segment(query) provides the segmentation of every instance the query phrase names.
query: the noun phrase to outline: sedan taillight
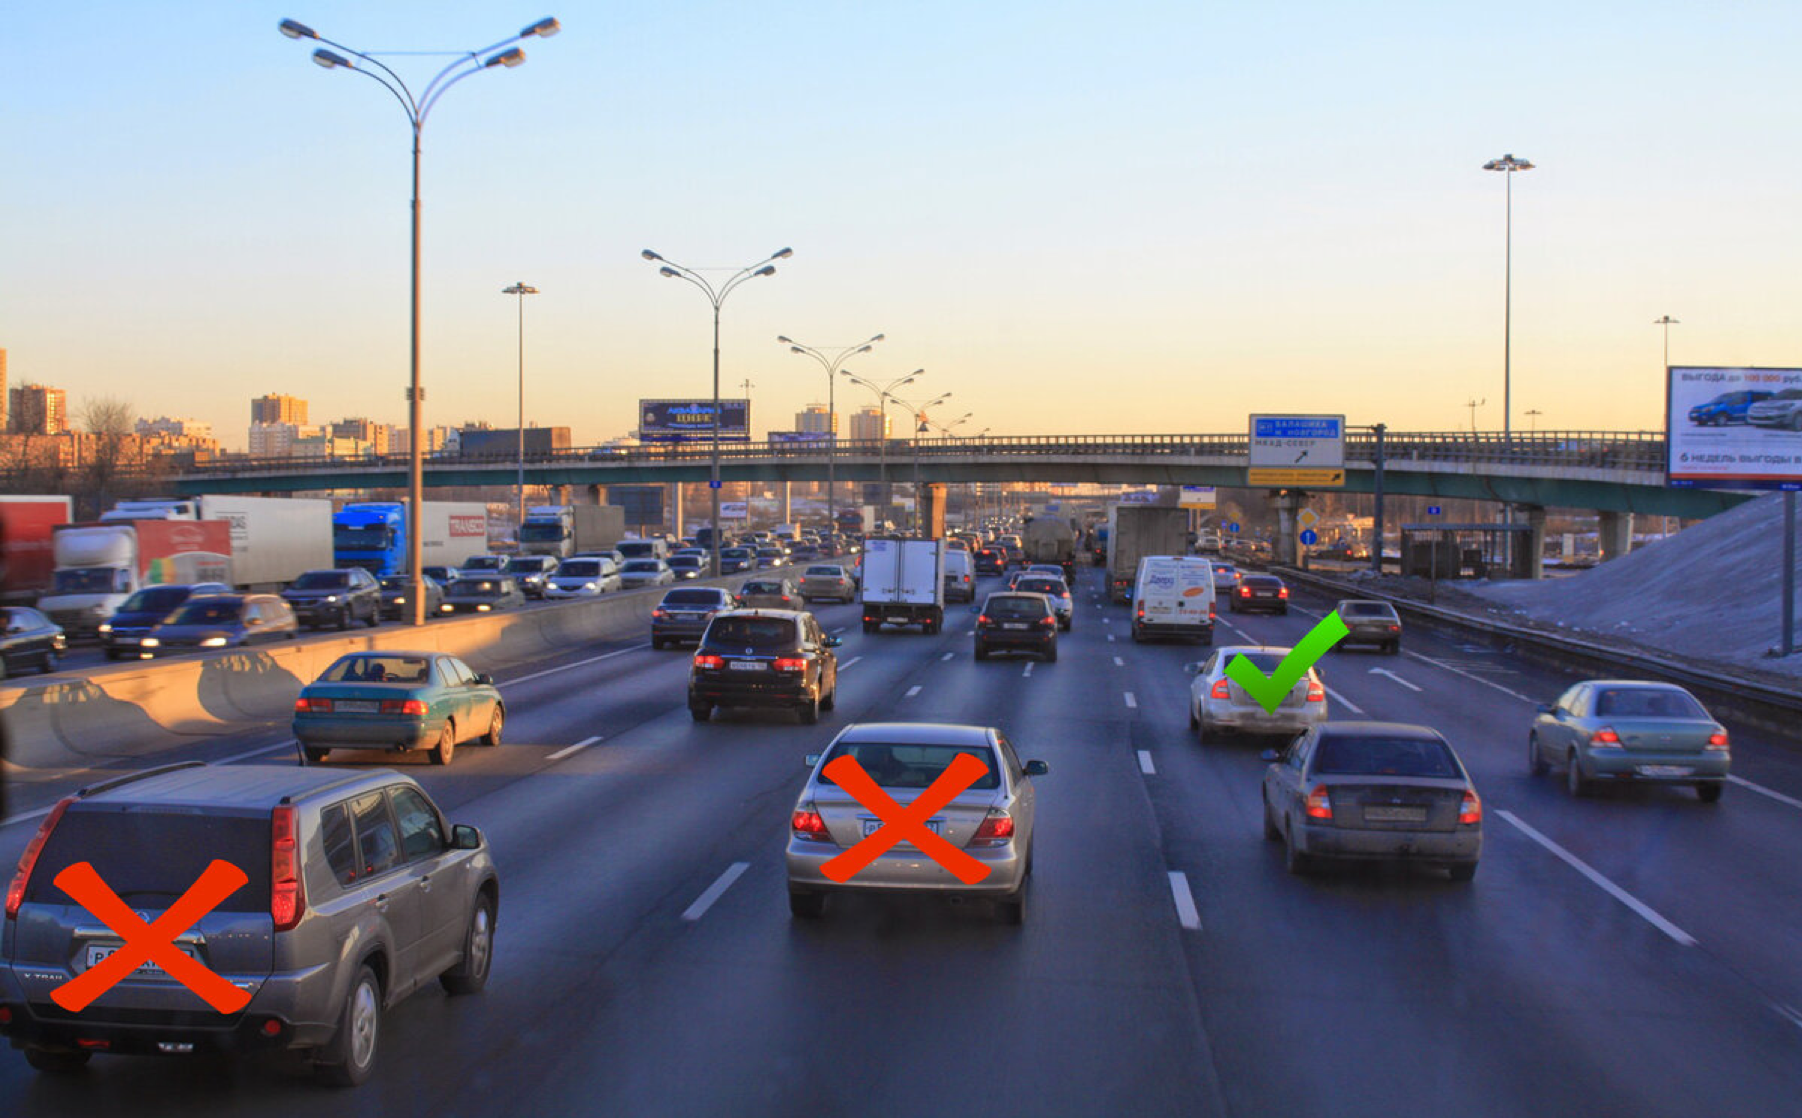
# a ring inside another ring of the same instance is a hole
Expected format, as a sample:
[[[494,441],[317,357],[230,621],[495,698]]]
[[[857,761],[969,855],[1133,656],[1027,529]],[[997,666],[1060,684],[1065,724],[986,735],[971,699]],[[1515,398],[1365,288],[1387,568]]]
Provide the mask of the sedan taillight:
[[[1305,804],[1305,813],[1309,818],[1328,820],[1333,819],[1333,811],[1328,790],[1324,785],[1317,785],[1308,794]]]
[[[970,840],[968,846],[1002,846],[1012,841],[1015,833],[1015,821],[1005,810],[992,808]]]
[[[1592,733],[1589,739],[1589,743],[1592,747],[1621,748],[1621,740],[1617,732],[1612,727],[1603,727]]]
[[[804,804],[793,813],[791,820],[791,830],[796,838],[808,841],[827,842],[832,841],[823,818],[811,804]]]
[[[323,698],[309,698],[304,696],[296,699],[295,708],[296,713],[330,713],[332,709],[332,700]]]
[[[724,668],[724,661],[722,657],[717,655],[706,655],[698,654],[694,657],[693,666],[698,669],[717,670]]]
[[[978,618],[978,625],[989,625],[993,624],[992,620],[987,614],[980,614]]]
[[[1278,593],[1278,597],[1281,599],[1287,599],[1289,596],[1289,591],[1287,587],[1280,587]]]
[[[1727,751],[1729,747],[1729,738],[1726,731],[1722,730],[1712,733],[1707,742],[1706,749],[1712,751]]]
[[[1228,680],[1223,678],[1217,681],[1210,690],[1210,697],[1216,699],[1230,699],[1230,689]]]
[[[1325,702],[1326,694],[1323,684],[1314,680],[1310,680],[1306,697],[1306,702]]]
[[[383,700],[380,709],[381,713],[423,717],[427,714],[427,705],[423,700]]]
[[[1252,589],[1248,586],[1241,586],[1239,593],[1241,597],[1248,598],[1252,597]]]
[[[1480,799],[1473,790],[1466,790],[1463,795],[1458,818],[1458,823],[1467,825],[1480,823],[1482,819],[1482,809]]]

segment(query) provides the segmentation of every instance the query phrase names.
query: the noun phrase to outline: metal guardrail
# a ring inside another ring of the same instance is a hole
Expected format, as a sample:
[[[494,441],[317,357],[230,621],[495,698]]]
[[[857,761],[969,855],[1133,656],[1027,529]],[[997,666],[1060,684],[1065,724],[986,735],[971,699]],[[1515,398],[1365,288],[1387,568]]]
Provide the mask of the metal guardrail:
[[[1385,436],[1385,463],[1400,468],[1412,462],[1613,469],[1663,474],[1666,446],[1661,432],[1560,431],[1525,434],[1450,432],[1394,432]],[[1248,456],[1248,438],[1242,434],[1009,436],[966,439],[887,440],[886,455],[892,467],[904,470],[914,461],[1026,458],[1109,457],[1148,459],[1236,459],[1240,465]],[[622,447],[579,447],[525,455],[527,466],[645,465],[710,462],[711,446],[703,442]],[[405,453],[353,458],[228,458],[184,472],[182,478],[296,473],[322,469],[365,471],[406,469],[410,461]],[[824,442],[723,443],[720,449],[722,463],[818,460],[828,455]],[[425,458],[426,469],[516,465],[517,454],[456,455],[437,453]],[[882,440],[840,440],[835,451],[840,460],[869,460],[885,454]],[[1376,444],[1373,434],[1353,431],[1346,440],[1347,463],[1373,464]]]

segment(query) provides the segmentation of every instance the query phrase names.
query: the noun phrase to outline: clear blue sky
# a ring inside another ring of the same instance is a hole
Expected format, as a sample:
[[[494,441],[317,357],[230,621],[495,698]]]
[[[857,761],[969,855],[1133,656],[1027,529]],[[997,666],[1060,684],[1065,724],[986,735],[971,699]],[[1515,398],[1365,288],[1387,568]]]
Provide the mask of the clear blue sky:
[[[825,396],[822,372],[772,341],[781,332],[818,346],[889,335],[860,371],[887,378],[925,366],[921,394],[955,393],[940,415],[1006,433],[1242,430],[1248,410],[1334,411],[1415,430],[1468,425],[1467,399],[1488,398],[1478,424],[1500,427],[1504,182],[1479,166],[1508,151],[1540,165],[1515,179],[1515,424],[1651,428],[1661,421],[1660,314],[1672,313],[1674,362],[1802,366],[1802,280],[1798,280],[1802,4],[1688,4],[710,3],[301,2],[14,5],[0,39],[6,173],[0,177],[0,343],[11,352],[11,378],[129,399],[143,414],[195,415],[241,447],[250,397],[274,390],[308,397],[315,421],[356,414],[401,423],[406,372],[408,132],[399,108],[370,80],[317,68],[275,25],[286,15],[360,50],[471,49],[554,13],[564,33],[526,43],[526,66],[474,76],[447,96],[425,131],[425,345],[428,422],[514,421],[515,303],[499,290],[519,278],[543,290],[527,307],[527,416],[593,442],[630,429],[638,397],[708,394],[708,306],[637,257],[645,246],[692,265],[742,265],[789,244],[796,255],[726,303],[724,382],[751,378],[755,428],[787,429],[798,407]],[[388,59],[423,83],[436,59]]]

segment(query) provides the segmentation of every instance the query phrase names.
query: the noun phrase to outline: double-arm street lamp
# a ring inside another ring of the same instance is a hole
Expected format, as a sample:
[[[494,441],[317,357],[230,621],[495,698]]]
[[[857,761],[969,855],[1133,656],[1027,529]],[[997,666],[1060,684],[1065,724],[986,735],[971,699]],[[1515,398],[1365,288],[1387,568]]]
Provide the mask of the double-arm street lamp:
[[[899,403],[892,390],[913,382],[926,371],[922,368],[880,386],[847,370],[841,370],[841,374],[852,382],[868,389],[878,396],[880,410],[879,443],[879,476],[881,481],[883,501],[883,510],[885,514],[892,503],[886,464],[888,439],[888,427],[886,417],[886,405],[892,399]]]
[[[872,351],[874,344],[884,340],[885,334],[878,333],[863,343],[843,348],[831,356],[815,348],[798,343],[785,336],[778,336],[777,341],[790,347],[791,352],[812,357],[826,369],[828,380],[828,504],[829,530],[837,532],[835,469],[837,430],[837,419],[835,407],[835,391],[836,377],[842,368],[843,362],[853,356]]]
[[[323,38],[310,28],[291,19],[281,20],[279,32],[292,39],[310,39],[326,45],[314,50],[313,60],[325,69],[343,69],[368,76],[392,93],[406,113],[412,132],[410,380],[407,395],[409,410],[409,513],[407,519],[407,572],[413,588],[411,607],[413,625],[425,624],[425,595],[417,590],[422,585],[423,471],[423,393],[420,382],[421,254],[420,135],[431,110],[449,88],[470,75],[499,67],[510,68],[525,62],[525,52],[513,44],[529,37],[549,38],[561,29],[557,19],[547,17],[500,41],[478,50],[457,53],[455,59],[438,72],[417,96],[395,71],[372,55]]]
[[[716,577],[721,573],[720,462],[720,311],[725,298],[741,284],[751,279],[775,274],[774,260],[791,257],[792,249],[786,247],[759,261],[736,271],[717,288],[695,270],[669,261],[654,251],[646,249],[641,252],[643,259],[660,264],[659,274],[665,277],[683,279],[700,289],[707,297],[713,310],[712,386],[710,500],[711,515],[710,526],[711,574]]]
[[[921,527],[922,498],[920,476],[920,435],[927,432],[928,426],[925,416],[926,411],[950,399],[953,393],[947,392],[931,400],[916,406],[900,400],[896,402],[909,411],[913,421],[913,431],[911,435],[913,454],[913,475],[914,507],[911,526],[917,533]]]
[[[525,295],[537,295],[539,290],[518,280],[513,286],[503,289],[502,294],[517,296],[518,306],[518,464],[517,487],[518,516],[515,529],[522,533],[525,519],[525,483],[524,468],[525,448],[523,410],[523,304]],[[523,539],[516,537],[516,543],[523,544]]]

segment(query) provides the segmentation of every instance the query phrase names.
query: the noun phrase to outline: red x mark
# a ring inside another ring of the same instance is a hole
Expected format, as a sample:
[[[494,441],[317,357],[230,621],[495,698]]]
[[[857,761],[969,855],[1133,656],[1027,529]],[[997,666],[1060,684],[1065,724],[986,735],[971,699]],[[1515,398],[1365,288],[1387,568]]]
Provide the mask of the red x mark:
[[[822,772],[883,821],[883,826],[822,866],[823,874],[843,884],[887,850],[905,838],[967,885],[974,885],[987,877],[992,870],[926,827],[926,821],[990,770],[981,760],[967,753],[958,753],[942,774],[905,809],[880,788],[851,755],[841,755],[826,766]]]
[[[51,998],[66,1011],[79,1012],[147,961],[153,962],[223,1014],[244,1008],[252,995],[235,986],[174,946],[173,939],[187,930],[249,880],[243,870],[223,860],[213,860],[192,887],[151,924],[146,924],[109,888],[88,861],[70,865],[53,879],[56,885],[126,942],[94,966],[52,991]]]

